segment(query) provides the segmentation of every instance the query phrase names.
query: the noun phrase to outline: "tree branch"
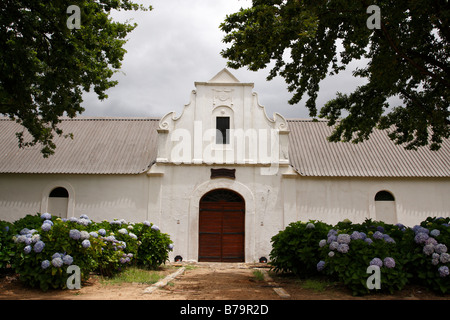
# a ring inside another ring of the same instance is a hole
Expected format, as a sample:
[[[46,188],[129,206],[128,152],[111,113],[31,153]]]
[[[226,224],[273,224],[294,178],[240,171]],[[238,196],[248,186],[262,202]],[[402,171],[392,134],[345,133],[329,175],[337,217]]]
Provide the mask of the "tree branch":
[[[406,55],[395,43],[388,31],[385,24],[381,21],[381,28],[390,45],[398,55],[407,61],[411,65],[417,69],[424,75],[430,76],[447,87],[450,88],[450,83],[444,79],[443,79],[439,76],[431,72],[424,67],[420,65]]]

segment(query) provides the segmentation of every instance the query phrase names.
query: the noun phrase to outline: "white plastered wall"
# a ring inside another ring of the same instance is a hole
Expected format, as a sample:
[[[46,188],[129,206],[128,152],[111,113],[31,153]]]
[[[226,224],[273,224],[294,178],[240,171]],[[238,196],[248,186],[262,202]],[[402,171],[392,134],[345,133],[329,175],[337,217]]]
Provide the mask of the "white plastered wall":
[[[55,187],[64,187],[69,194],[67,217],[74,216],[78,217],[82,214],[87,214],[92,220],[99,221],[104,219],[111,220],[116,218],[134,222],[138,222],[147,219],[148,201],[148,179],[146,174],[136,175],[78,175],[48,174],[1,174],[0,179],[0,220],[14,221],[28,214],[48,211],[48,196]]]

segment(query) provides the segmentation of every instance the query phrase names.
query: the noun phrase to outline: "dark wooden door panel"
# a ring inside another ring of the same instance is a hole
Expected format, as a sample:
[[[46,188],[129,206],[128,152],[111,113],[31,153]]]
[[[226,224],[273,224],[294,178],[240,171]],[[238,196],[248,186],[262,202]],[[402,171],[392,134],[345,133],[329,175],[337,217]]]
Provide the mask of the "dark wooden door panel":
[[[200,201],[199,226],[199,261],[204,261],[241,262],[245,261],[245,204],[243,201],[239,202],[229,202],[221,200],[217,201]],[[215,197],[207,197],[210,199]]]

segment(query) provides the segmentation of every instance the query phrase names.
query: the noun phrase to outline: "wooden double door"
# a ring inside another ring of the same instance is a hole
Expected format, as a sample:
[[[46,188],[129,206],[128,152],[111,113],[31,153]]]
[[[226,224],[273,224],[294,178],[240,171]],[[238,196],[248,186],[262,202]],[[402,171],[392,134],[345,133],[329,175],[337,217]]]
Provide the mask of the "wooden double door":
[[[199,225],[199,261],[220,262],[245,262],[245,203],[242,197],[238,194],[230,190],[224,189],[218,189],[208,193],[200,200]]]

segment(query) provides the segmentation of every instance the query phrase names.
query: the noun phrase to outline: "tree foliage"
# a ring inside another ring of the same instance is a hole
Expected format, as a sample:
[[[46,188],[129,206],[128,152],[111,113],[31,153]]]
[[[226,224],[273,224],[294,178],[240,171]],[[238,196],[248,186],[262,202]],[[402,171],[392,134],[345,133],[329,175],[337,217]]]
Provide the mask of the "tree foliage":
[[[389,129],[391,139],[409,149],[427,145],[433,150],[439,149],[443,139],[450,136],[449,124],[450,72],[449,28],[450,8],[447,0],[374,0],[368,1],[328,0],[253,0],[251,7],[227,16],[220,29],[225,32],[224,42],[232,44],[220,54],[229,60],[228,66],[234,68],[247,67],[254,72],[271,65],[268,81],[279,75],[285,79],[289,92],[293,93],[290,104],[299,103],[305,93],[308,97],[306,104],[311,117],[328,118],[328,124],[335,126],[329,141],[348,141],[359,142],[368,139],[374,128]],[[350,94],[337,93],[336,97],[327,103],[318,111],[316,104],[320,81],[329,75],[336,74],[345,69],[349,63],[361,59],[368,59],[367,66],[353,71],[353,76],[363,78],[365,84],[358,87]],[[366,22],[371,16],[366,10],[371,4],[380,7],[380,29],[369,29]],[[388,99],[392,97],[399,97],[403,103],[399,106],[389,106]]]
[[[65,0],[47,1],[25,0],[1,0],[0,5],[0,89],[0,112],[23,125],[31,135],[31,141],[21,132],[17,133],[20,147],[42,144],[42,154],[46,157],[54,153],[55,145],[53,141],[54,135],[63,135],[62,129],[58,128],[59,118],[64,115],[72,118],[85,111],[81,105],[83,92],[93,89],[100,99],[108,98],[104,91],[118,83],[110,78],[120,67],[126,51],[123,47],[127,35],[135,28],[136,24],[114,22],[110,16],[111,10],[148,10],[141,5],[136,4],[129,0]],[[70,5],[76,5],[80,10],[81,21],[80,28],[68,29],[67,20],[72,16],[67,10]]]

